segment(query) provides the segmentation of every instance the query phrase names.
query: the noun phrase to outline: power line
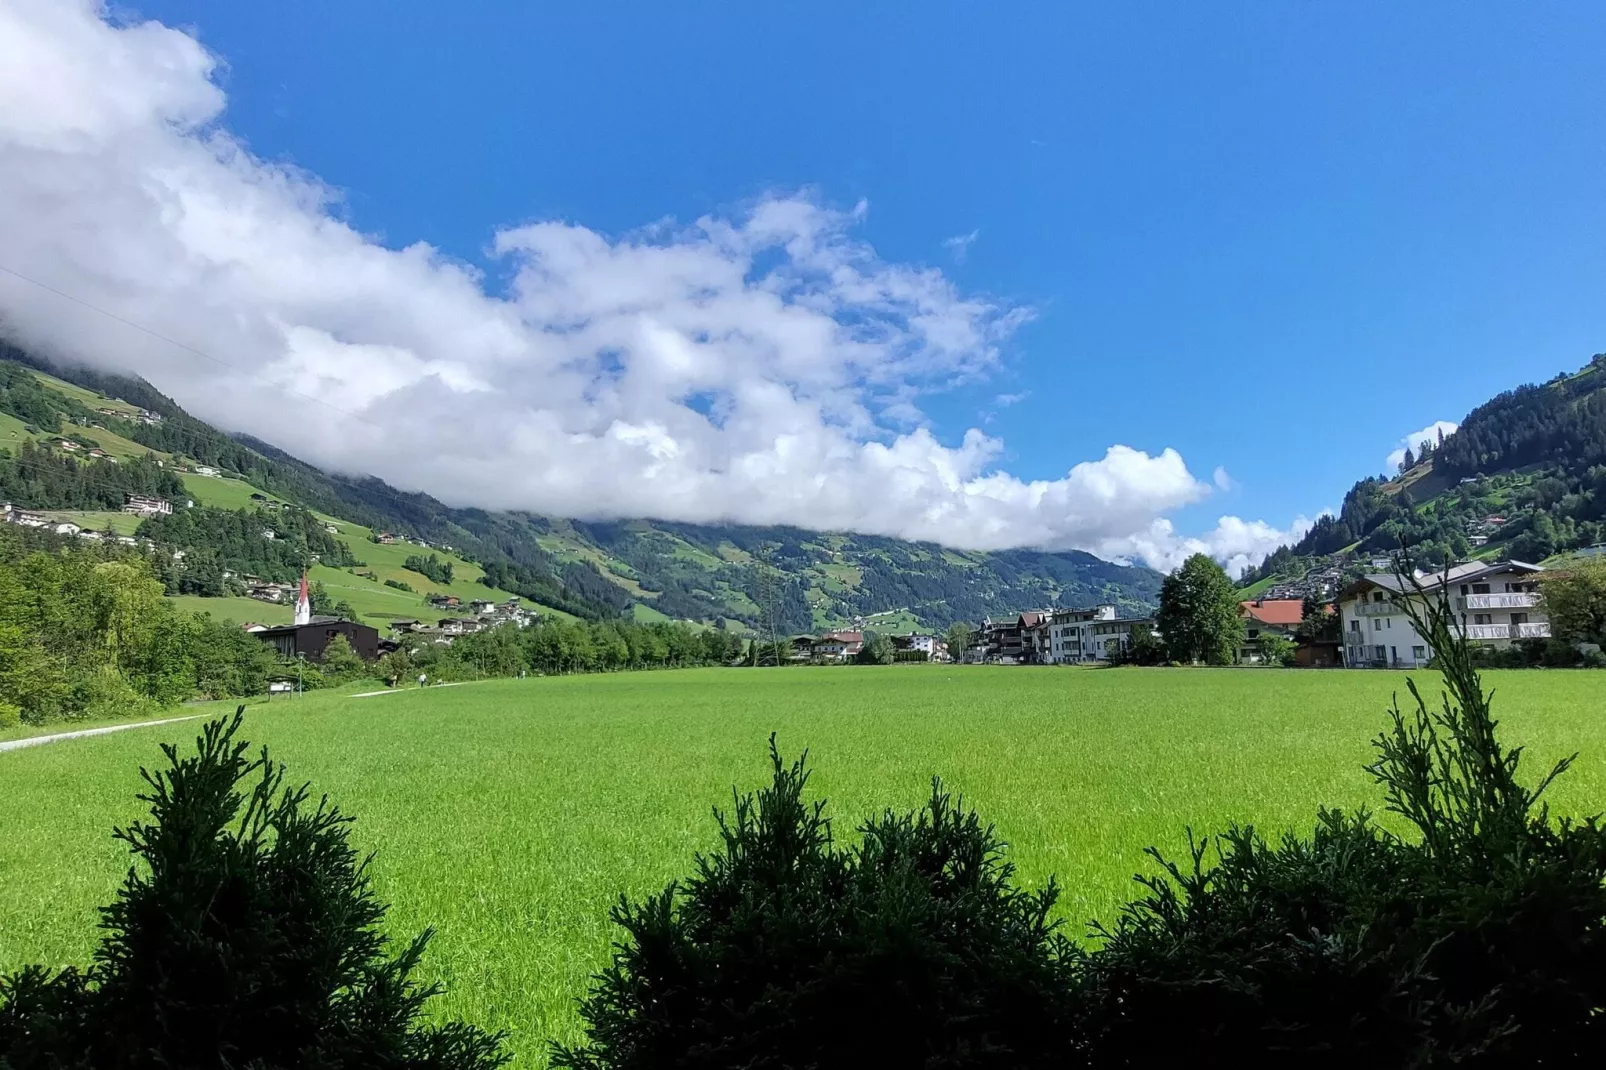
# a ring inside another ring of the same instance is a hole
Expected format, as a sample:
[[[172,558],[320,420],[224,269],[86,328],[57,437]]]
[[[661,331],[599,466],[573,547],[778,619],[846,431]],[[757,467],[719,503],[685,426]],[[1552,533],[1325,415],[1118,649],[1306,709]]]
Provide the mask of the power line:
[[[277,389],[313,402],[379,430],[385,429],[361,416],[325,400],[273,381],[260,373],[231,363],[190,345],[186,344],[118,314],[24,274],[0,263],[0,271],[117,322],[192,354],[255,379]]]

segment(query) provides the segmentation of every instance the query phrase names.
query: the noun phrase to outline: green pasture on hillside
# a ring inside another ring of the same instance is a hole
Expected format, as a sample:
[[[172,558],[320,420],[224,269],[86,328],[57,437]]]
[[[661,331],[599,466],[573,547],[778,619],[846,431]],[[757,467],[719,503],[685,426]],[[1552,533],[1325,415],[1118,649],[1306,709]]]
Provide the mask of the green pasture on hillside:
[[[1380,795],[1361,769],[1404,673],[1257,670],[1098,670],[911,666],[878,668],[720,669],[500,681],[358,698],[324,694],[252,707],[247,734],[355,816],[355,845],[376,852],[372,871],[397,934],[438,928],[424,971],[449,986],[436,1009],[510,1032],[519,1067],[541,1066],[546,1039],[578,1037],[574,1003],[617,935],[606,916],[621,891],[637,897],[691,871],[693,854],[717,841],[710,807],[767,781],[766,739],[773,730],[786,757],[809,748],[815,794],[829,797],[839,837],[879,807],[917,807],[936,773],[1002,831],[1024,882],[1037,886],[1056,873],[1064,888],[1061,915],[1076,934],[1090,917],[1112,918],[1151,842],[1177,851],[1186,825],[1212,831],[1237,818],[1273,834],[1289,826],[1309,829],[1317,804],[1380,806]],[[138,765],[158,762],[158,742],[193,739],[196,721],[0,754],[0,972],[31,962],[85,963],[95,942],[96,906],[108,900],[128,864],[109,827],[140,816]],[[1553,788],[1552,807],[1566,814],[1595,813],[1606,798],[1606,687],[1596,672],[1490,673],[1507,739],[1529,745],[1528,778],[1565,753],[1580,752],[1578,767]]]

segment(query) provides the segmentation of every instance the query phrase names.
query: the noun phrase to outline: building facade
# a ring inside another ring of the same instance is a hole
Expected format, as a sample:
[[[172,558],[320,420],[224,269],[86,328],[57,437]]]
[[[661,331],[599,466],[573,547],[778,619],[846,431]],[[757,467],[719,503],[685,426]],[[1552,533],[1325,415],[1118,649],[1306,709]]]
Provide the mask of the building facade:
[[[1425,609],[1424,598],[1447,598],[1459,633],[1471,642],[1507,647],[1520,640],[1550,638],[1550,625],[1542,610],[1537,582],[1543,567],[1512,561],[1495,563],[1473,562],[1455,566],[1442,573],[1419,574],[1415,580],[1424,593],[1418,593],[1410,581],[1388,574],[1369,574],[1342,591],[1338,602],[1345,666],[1355,668],[1415,668],[1424,666],[1435,656],[1428,639],[1418,634],[1402,606],[1408,602]]]

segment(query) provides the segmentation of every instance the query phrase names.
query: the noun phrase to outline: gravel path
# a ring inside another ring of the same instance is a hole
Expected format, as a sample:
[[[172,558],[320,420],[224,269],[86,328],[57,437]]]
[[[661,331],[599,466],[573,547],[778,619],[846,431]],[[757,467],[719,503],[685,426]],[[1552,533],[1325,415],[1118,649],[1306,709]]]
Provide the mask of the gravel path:
[[[71,739],[107,734],[137,728],[168,724],[198,719],[205,715],[190,715],[190,716],[153,720],[53,734],[29,737],[8,741],[0,741],[0,752],[14,750]]]

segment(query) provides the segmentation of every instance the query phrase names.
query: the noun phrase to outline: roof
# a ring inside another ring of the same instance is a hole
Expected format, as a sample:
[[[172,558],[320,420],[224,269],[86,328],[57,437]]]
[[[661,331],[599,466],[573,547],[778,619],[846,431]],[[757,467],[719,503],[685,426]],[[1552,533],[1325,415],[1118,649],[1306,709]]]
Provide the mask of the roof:
[[[1043,621],[1048,615],[1047,613],[1038,611],[1022,612],[1017,620],[1020,627],[1034,627]]]
[[[1268,599],[1266,600],[1251,600],[1240,602],[1241,613],[1261,623],[1269,625],[1299,625],[1303,619],[1303,599]]]
[[[1427,589],[1475,581],[1486,576],[1503,572],[1539,573],[1544,571],[1543,566],[1513,560],[1496,562],[1475,561],[1454,565],[1442,572],[1432,573],[1415,572],[1414,585]],[[1374,573],[1366,575],[1345,588],[1339,597],[1347,597],[1355,593],[1377,588],[1397,593],[1409,593],[1413,584],[1393,574]]]
[[[863,632],[855,631],[831,631],[820,637],[820,642],[829,642],[833,641],[848,644],[863,642]]]

